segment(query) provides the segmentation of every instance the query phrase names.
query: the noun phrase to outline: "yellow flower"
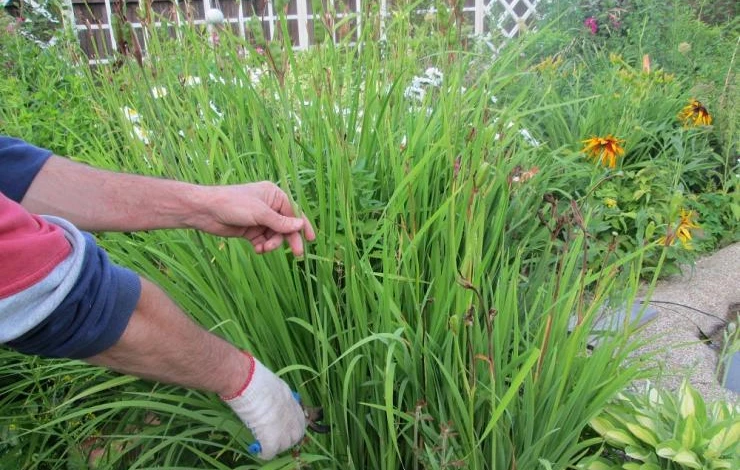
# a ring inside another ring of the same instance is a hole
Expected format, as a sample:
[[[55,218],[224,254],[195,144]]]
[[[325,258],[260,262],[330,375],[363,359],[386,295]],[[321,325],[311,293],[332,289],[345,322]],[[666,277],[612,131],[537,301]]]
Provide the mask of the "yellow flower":
[[[667,246],[672,246],[677,238],[679,240],[684,248],[689,250],[693,249],[691,242],[692,238],[691,229],[701,227],[693,220],[696,215],[695,211],[689,211],[682,209],[680,215],[679,223],[674,234],[669,228],[667,235],[659,239],[658,243]]]
[[[532,68],[539,72],[554,71],[558,69],[562,65],[563,61],[563,57],[560,55],[555,56],[549,56],[544,59],[539,63]]]
[[[701,102],[695,99],[691,99],[688,105],[683,108],[683,110],[679,113],[678,117],[684,124],[684,126],[695,125],[693,126],[707,125],[711,125],[712,121],[712,118],[708,111]]]
[[[624,149],[619,145],[625,141],[615,137],[610,134],[605,137],[598,137],[594,136],[584,141],[585,146],[582,151],[595,160],[605,166],[612,168],[616,168],[617,157],[624,154]]]
[[[615,208],[617,205],[617,200],[613,198],[608,198],[608,197],[604,199],[604,205],[609,208]]]

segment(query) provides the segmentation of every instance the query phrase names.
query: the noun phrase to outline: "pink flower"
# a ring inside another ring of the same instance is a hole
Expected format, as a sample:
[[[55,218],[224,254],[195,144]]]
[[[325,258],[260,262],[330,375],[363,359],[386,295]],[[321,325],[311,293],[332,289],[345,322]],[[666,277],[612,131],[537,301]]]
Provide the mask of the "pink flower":
[[[590,29],[592,35],[593,35],[597,34],[598,30],[598,23],[596,19],[592,16],[593,17],[589,17],[584,21],[584,25]]]
[[[618,17],[614,14],[610,12],[609,17],[610,21],[613,28],[618,29],[621,27],[621,24]]]

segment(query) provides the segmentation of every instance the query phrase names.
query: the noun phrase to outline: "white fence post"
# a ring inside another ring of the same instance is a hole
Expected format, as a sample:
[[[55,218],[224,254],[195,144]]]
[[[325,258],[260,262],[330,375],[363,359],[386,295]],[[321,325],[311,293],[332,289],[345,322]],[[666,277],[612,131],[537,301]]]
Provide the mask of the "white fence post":
[[[477,35],[481,35],[484,30],[484,20],[486,13],[486,8],[484,0],[475,0],[475,10],[474,33]]]
[[[297,0],[296,2],[298,31],[298,41],[299,49],[304,49],[308,48],[309,44],[308,32],[307,25],[308,21],[307,2],[310,0]]]
[[[242,39],[246,37],[245,26],[245,21],[243,9],[243,0],[237,0],[238,4],[238,25],[239,35]]]
[[[387,0],[381,0],[380,5],[380,38],[383,42],[387,39],[386,35],[385,24],[385,20],[388,14],[387,9]]]
[[[118,48],[114,32],[113,24],[113,20],[112,9],[110,0],[105,0],[105,9],[108,20],[108,29],[109,35],[111,42],[111,46],[114,51],[118,51]]]

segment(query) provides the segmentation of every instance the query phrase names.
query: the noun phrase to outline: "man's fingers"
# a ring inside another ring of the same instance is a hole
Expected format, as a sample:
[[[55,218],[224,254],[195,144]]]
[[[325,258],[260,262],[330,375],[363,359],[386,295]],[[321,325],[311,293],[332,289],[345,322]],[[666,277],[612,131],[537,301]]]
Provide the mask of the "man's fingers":
[[[286,234],[296,232],[302,229],[304,225],[304,220],[300,218],[284,216],[265,207],[261,214],[260,220],[257,221],[277,233]]]
[[[285,237],[292,251],[295,256],[302,256],[304,251],[303,242],[300,232],[294,232],[289,234]]]
[[[303,226],[303,233],[305,237],[308,241],[312,241],[316,239],[316,235],[311,223],[305,215],[303,215],[302,218],[304,223]]]

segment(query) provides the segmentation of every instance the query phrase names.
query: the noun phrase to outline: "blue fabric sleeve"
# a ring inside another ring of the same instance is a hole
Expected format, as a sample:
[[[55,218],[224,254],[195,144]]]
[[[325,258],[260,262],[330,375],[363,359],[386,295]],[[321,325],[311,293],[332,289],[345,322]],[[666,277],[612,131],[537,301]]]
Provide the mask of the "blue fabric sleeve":
[[[43,149],[29,144],[21,140],[0,135],[0,193],[17,202],[21,201],[40,169],[52,154],[50,150]]]
[[[122,335],[139,300],[141,289],[140,279],[136,273],[111,263],[106,253],[98,247],[93,237],[88,233],[84,233],[86,242],[83,266],[76,284],[58,307],[43,321],[25,334],[5,344],[23,353],[49,357],[81,359],[95,355],[114,345]]]

